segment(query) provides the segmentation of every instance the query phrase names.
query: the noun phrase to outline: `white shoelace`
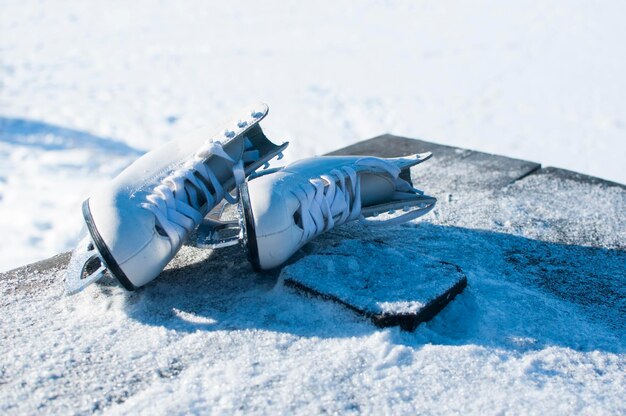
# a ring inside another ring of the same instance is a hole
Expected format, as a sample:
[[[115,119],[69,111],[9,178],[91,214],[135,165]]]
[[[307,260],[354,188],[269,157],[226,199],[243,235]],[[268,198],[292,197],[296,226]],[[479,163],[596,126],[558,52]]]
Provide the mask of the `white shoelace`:
[[[140,205],[154,214],[158,224],[171,240],[173,247],[178,247],[189,233],[199,224],[207,213],[218,203],[223,199],[235,204],[238,200],[238,195],[233,196],[228,193],[212,171],[205,163],[210,156],[214,156],[224,159],[232,164],[232,171],[236,187],[245,180],[244,162],[256,161],[259,157],[259,150],[252,150],[253,144],[245,137],[244,152],[242,158],[236,161],[227,154],[219,141],[212,141],[195,154],[193,159],[187,162],[180,168],[162,180],[160,185],[156,186],[145,202]],[[213,194],[207,187],[207,182],[215,189]]]
[[[300,187],[292,191],[300,203],[300,208],[299,212],[303,231],[303,240],[306,241],[338,225],[357,219],[361,217],[361,205],[360,178],[354,168],[348,166],[344,166],[318,178],[311,179],[308,184]],[[400,178],[400,168],[381,159],[367,157],[357,160],[355,165],[367,167],[371,170],[389,174],[394,181],[395,189],[392,200],[407,199],[420,192],[412,187],[410,183]],[[385,222],[389,224],[402,222],[404,215]]]

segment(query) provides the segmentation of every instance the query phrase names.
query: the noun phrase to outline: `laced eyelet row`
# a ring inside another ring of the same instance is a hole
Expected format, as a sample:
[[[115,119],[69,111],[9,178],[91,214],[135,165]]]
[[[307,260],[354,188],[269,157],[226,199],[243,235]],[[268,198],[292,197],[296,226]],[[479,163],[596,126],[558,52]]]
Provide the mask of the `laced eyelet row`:
[[[306,184],[300,186],[292,191],[293,195],[297,198],[300,204],[297,214],[299,224],[303,231],[302,241],[307,241],[320,234],[338,225],[357,219],[361,217],[361,187],[360,178],[355,168],[348,166],[343,166],[317,178],[312,179]],[[399,178],[400,168],[380,158],[366,157],[356,161],[355,166],[363,166],[367,170],[388,175],[393,179],[395,189],[394,198],[400,194],[410,194],[419,193],[408,182]]]

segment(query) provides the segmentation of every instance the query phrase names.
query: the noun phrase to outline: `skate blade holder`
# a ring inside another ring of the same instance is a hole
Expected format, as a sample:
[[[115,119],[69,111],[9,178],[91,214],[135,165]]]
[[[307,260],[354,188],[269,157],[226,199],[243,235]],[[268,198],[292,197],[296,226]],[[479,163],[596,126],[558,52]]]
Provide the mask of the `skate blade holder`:
[[[75,294],[81,291],[87,286],[103,277],[107,269],[105,264],[86,229],[82,230],[80,240],[72,254],[70,261],[67,268],[65,281],[66,293],[70,295]]]
[[[247,195],[247,184],[250,180],[273,173],[283,169],[283,167],[275,167],[252,173],[245,182],[239,185],[238,192],[240,200],[237,204],[231,204],[226,201],[223,201],[207,214],[190,239],[190,245],[200,248],[207,249],[217,249],[231,246],[239,244],[246,248],[247,240],[246,228],[243,211],[243,205]]]
[[[431,211],[435,206],[437,199],[433,197],[422,194],[418,194],[413,198],[409,199],[392,201],[388,203],[369,207],[363,207],[361,211],[363,217],[362,222],[368,225],[375,226],[386,226],[403,223],[415,219],[424,215]]]
[[[240,243],[243,239],[243,230],[239,220],[222,221],[205,218],[198,228],[195,233],[195,241],[193,245],[198,248],[217,249],[232,246]]]

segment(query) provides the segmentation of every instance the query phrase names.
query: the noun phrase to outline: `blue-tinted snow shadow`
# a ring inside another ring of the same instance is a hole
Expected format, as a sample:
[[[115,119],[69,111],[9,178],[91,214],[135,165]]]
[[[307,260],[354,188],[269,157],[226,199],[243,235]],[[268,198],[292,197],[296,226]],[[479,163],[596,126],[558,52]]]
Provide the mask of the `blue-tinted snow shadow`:
[[[522,351],[555,345],[582,351],[599,350],[623,353],[626,321],[625,251],[551,243],[487,231],[433,225],[423,222],[416,226],[385,229],[365,229],[357,227],[342,227],[315,240],[302,250],[304,255],[325,249],[340,239],[352,238],[413,249],[417,255],[424,254],[459,264],[468,276],[468,287],[436,317],[412,333],[391,330],[392,342],[418,347],[427,343],[449,345],[478,345]],[[352,337],[379,331],[374,325],[341,306],[325,300],[301,296],[277,283],[279,274],[258,274],[253,272],[240,248],[234,247],[208,253],[203,260],[193,264],[167,270],[156,281],[126,298],[126,309],[129,317],[146,324],[187,332],[201,331],[255,329],[321,338]]]
[[[18,118],[0,117],[0,142],[52,151],[82,148],[94,149],[122,155],[139,156],[145,152],[130,146],[119,140],[113,138],[96,136],[87,132],[72,129],[40,121]]]

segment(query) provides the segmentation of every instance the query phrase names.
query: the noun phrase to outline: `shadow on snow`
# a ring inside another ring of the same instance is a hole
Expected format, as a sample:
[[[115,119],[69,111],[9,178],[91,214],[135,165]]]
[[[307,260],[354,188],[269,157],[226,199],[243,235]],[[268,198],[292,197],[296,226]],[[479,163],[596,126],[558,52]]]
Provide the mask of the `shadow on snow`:
[[[101,137],[82,131],[67,128],[39,121],[17,118],[0,117],[0,142],[52,151],[80,148],[96,149],[124,155],[137,156],[143,155],[144,151],[132,147],[118,140],[107,137]]]
[[[468,287],[434,319],[422,325],[413,333],[390,330],[392,342],[417,347],[427,343],[447,345],[477,345],[522,351],[543,348],[553,345],[581,351],[599,350],[623,352],[626,323],[626,287],[624,283],[625,251],[545,242],[494,232],[421,223],[384,229],[347,225],[321,236],[303,248],[300,255],[312,254],[335,244],[342,239],[357,239],[414,250],[416,256],[424,254],[458,264],[468,276]],[[126,311],[131,318],[146,324],[187,332],[250,329],[289,333],[300,336],[325,338],[358,336],[380,331],[374,325],[333,302],[301,296],[280,284],[280,272],[259,274],[253,272],[240,247],[200,253],[201,259],[192,264],[169,268],[153,283],[139,291],[125,295]]]

